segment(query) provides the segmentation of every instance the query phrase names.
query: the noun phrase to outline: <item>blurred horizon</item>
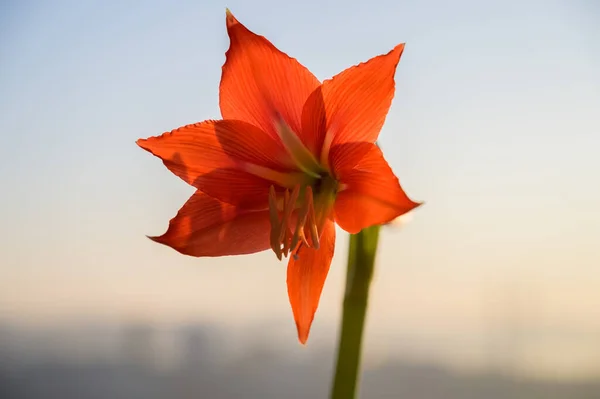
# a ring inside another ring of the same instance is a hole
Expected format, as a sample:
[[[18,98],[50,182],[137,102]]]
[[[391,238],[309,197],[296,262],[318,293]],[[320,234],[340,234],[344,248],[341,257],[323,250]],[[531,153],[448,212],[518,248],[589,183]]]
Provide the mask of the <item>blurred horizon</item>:
[[[0,397],[30,399],[78,397],[127,398],[183,398],[203,396],[212,398],[237,397],[269,399],[282,398],[325,397],[329,391],[329,376],[333,370],[334,348],[321,342],[311,346],[297,346],[293,351],[281,351],[278,343],[271,340],[277,337],[268,331],[260,335],[250,335],[221,328],[217,324],[201,322],[178,325],[161,325],[141,322],[111,323],[94,324],[35,330],[7,328],[0,325],[0,356],[11,361],[0,363]],[[594,398],[600,389],[600,380],[566,381],[520,375],[510,368],[510,363],[497,363],[497,359],[491,359],[490,367],[470,370],[457,370],[428,358],[411,355],[400,356],[394,355],[374,361],[367,351],[361,381],[361,398],[403,397],[407,396],[446,399],[485,397],[490,399],[532,397],[581,399]]]

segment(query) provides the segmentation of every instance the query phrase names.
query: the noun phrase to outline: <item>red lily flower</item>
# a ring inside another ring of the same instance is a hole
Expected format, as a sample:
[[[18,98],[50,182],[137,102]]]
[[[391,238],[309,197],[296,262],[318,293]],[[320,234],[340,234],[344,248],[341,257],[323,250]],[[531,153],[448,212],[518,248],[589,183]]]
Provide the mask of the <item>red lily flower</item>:
[[[301,342],[306,342],[334,252],[335,223],[351,234],[367,227],[388,222],[420,205],[407,197],[375,142],[389,110],[394,93],[394,74],[404,48],[402,43],[388,53],[348,69],[322,83],[296,60],[283,53],[265,38],[250,31],[227,10],[226,24],[230,42],[220,84],[220,107],[223,120],[209,120],[185,126],[159,136],[137,140],[138,145],[163,160],[166,167],[197,190],[171,221],[165,235],[150,238],[189,256],[204,257],[250,254],[271,248],[280,260],[290,254],[287,275],[288,294]]]

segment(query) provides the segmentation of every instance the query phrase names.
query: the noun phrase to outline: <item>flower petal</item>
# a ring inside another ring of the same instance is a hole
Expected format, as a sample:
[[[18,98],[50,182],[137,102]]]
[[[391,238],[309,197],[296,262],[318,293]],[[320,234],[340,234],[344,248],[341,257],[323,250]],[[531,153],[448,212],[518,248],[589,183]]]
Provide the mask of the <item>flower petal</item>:
[[[374,143],[371,148],[358,164],[353,169],[339,170],[339,181],[343,188],[337,195],[334,207],[336,222],[346,231],[350,233],[357,233],[364,228],[388,222],[420,205],[409,198],[402,189],[397,178],[385,160],[381,151]]]
[[[291,172],[287,165],[289,158],[282,147],[263,131],[243,121],[229,120],[212,121],[210,120],[185,126],[159,136],[137,140],[138,145],[163,160],[166,167],[189,184],[194,186],[209,195],[234,205],[253,207],[266,205],[268,189],[272,183],[285,184],[289,178],[288,185],[293,186],[297,181],[293,179],[302,175]],[[261,194],[262,198],[255,198],[257,193]]]
[[[193,185],[200,190],[209,195],[221,201],[249,210],[268,209],[268,198],[269,190],[273,183],[260,177],[255,176],[249,173],[230,168],[231,169],[218,169],[206,174],[199,176],[195,181]]]
[[[353,143],[346,143],[335,145],[329,152],[329,162],[330,170],[334,176],[338,176],[352,169],[371,151],[375,144],[366,142],[357,142]]]
[[[237,166],[242,162],[260,165],[277,170],[285,170],[288,157],[282,147],[262,130],[246,122],[234,120],[208,120],[198,123],[187,125],[161,135],[138,140],[137,144],[154,155],[161,158],[169,169],[190,184],[200,175],[219,168],[229,168]]]
[[[311,325],[318,306],[322,290],[329,270],[335,247],[335,226],[332,220],[328,220],[324,227],[321,237],[320,246],[318,250],[306,247],[301,247],[297,254],[299,259],[290,258],[287,271],[287,279],[288,295],[293,312],[297,328],[299,341],[304,344],[308,338]]]
[[[205,194],[198,190],[184,205],[170,222],[166,233],[158,237],[150,237],[152,240],[168,246],[183,254],[198,257],[209,257],[255,253],[269,248],[269,239],[270,225],[268,211],[247,212],[231,205],[224,203]]]
[[[325,148],[321,158],[324,163],[329,147],[337,144],[357,142],[375,142],[383,125],[393,99],[395,87],[394,77],[397,66],[404,48],[404,44],[400,44],[387,54],[375,57],[366,62],[347,69],[330,79],[323,82],[321,86],[312,93],[307,102],[303,111],[303,134],[309,137]]]
[[[278,137],[275,121],[281,117],[293,131],[300,135],[302,109],[307,98],[320,84],[317,78],[295,59],[280,51],[264,37],[251,32],[228,11],[226,19],[228,33],[230,40],[230,47],[226,54],[226,61],[223,67],[220,88],[220,107],[223,118],[243,120],[261,128],[273,137]]]

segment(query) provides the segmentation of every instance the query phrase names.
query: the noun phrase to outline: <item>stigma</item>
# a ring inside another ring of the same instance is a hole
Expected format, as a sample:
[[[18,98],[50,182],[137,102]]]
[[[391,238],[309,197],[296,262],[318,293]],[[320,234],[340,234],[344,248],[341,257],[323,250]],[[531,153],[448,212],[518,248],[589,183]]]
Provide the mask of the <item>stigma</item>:
[[[271,228],[270,235],[270,245],[279,260],[291,254],[296,260],[298,251],[303,246],[318,249],[320,245],[318,222],[315,212],[315,207],[312,188],[309,184],[302,189],[298,183],[292,190],[286,188],[278,200],[274,185],[270,187],[269,196],[269,207]]]

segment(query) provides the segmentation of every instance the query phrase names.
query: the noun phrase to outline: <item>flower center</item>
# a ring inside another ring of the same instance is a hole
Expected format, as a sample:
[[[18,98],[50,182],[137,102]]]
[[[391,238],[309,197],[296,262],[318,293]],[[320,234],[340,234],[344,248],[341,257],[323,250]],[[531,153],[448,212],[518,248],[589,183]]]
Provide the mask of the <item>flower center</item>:
[[[277,192],[274,185],[270,187],[269,196],[269,206],[271,227],[270,238],[270,245],[279,260],[291,253],[294,259],[298,259],[298,252],[301,247],[305,246],[316,249],[320,248],[320,238],[327,219],[331,215],[336,194],[338,190],[338,183],[328,172],[327,168],[322,165],[302,142],[299,137],[279,115],[275,115],[274,122],[279,138],[298,169],[295,175],[288,175],[286,179],[280,179],[284,184],[278,187],[284,187],[283,192]],[[276,184],[278,180],[271,179]]]
[[[337,182],[329,174],[324,174],[315,179],[311,185],[302,186],[298,183],[292,190],[286,189],[278,196],[274,186],[270,186],[269,201],[270,219],[271,223],[270,244],[279,260],[291,253],[296,260],[298,251],[303,245],[317,250],[320,246],[320,240],[324,225],[331,213],[337,190]]]

